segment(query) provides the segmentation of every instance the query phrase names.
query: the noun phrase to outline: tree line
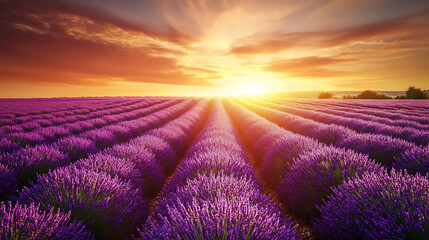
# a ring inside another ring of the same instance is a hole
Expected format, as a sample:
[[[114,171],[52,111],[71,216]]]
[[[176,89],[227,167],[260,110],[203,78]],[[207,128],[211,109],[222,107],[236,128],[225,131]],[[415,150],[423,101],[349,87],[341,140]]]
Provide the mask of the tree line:
[[[361,93],[357,95],[344,95],[343,94],[342,99],[429,99],[429,90],[423,90],[414,86],[410,86],[405,92],[405,95],[400,95],[392,97],[385,94],[380,94],[374,91],[368,90],[366,90]],[[320,99],[329,99],[334,97],[334,94],[330,92],[321,92],[318,97]]]

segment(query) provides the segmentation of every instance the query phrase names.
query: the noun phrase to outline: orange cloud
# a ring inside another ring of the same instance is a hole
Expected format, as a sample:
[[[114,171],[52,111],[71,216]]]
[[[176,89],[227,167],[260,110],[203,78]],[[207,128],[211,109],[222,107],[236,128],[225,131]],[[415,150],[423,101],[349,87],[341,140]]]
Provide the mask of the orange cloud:
[[[110,79],[125,81],[185,85],[211,86],[212,84],[189,72],[187,68],[178,63],[176,58],[169,57],[169,55],[182,55],[187,43],[193,42],[191,38],[170,27],[158,31],[148,30],[141,26],[134,25],[100,14],[57,4],[48,4],[44,1],[39,5],[33,2],[19,0],[12,2],[2,2],[3,7],[1,11],[3,20],[0,24],[0,34],[9,37],[0,39],[0,77],[2,81],[47,82],[61,84],[100,86],[109,84]]]
[[[268,65],[265,69],[267,71],[281,73],[291,76],[300,77],[334,77],[343,75],[347,72],[334,70],[323,68],[323,66],[333,65],[346,62],[355,61],[355,59],[345,59],[333,57],[327,57],[309,56],[311,57],[296,58],[273,62]]]
[[[423,11],[399,18],[390,19],[378,22],[337,29],[331,30],[314,31],[306,32],[297,32],[281,34],[279,33],[261,33],[246,39],[239,40],[242,42],[250,42],[243,44],[236,44],[230,49],[229,54],[241,55],[258,54],[268,54],[277,53],[280,51],[299,47],[324,48],[343,46],[347,44],[355,43],[363,41],[378,40],[385,38],[411,38],[415,36],[428,38],[429,34],[429,24],[423,22],[429,19],[429,8]],[[258,38],[263,39],[258,41]]]

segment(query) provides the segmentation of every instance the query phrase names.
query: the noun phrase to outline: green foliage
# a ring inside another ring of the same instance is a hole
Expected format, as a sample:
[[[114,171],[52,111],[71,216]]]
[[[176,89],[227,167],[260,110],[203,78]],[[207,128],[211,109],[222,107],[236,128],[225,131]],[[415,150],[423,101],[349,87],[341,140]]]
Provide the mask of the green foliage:
[[[358,97],[351,95],[343,95],[342,99],[355,99]]]
[[[405,91],[407,100],[408,99],[428,99],[429,97],[429,96],[428,92],[421,89],[422,88],[417,88],[414,86],[410,86],[407,91]]]
[[[365,90],[367,91],[363,91],[361,94],[357,95],[357,99],[390,99],[392,98],[384,94],[379,94],[375,92],[370,90]]]
[[[345,95],[341,98],[346,99],[392,99],[392,97],[390,97],[384,94],[379,94],[375,92],[370,90],[365,90],[367,91],[364,91],[358,95],[357,96],[349,95]]]
[[[329,99],[333,97],[334,95],[333,93],[327,92],[321,92],[318,97],[320,99]]]

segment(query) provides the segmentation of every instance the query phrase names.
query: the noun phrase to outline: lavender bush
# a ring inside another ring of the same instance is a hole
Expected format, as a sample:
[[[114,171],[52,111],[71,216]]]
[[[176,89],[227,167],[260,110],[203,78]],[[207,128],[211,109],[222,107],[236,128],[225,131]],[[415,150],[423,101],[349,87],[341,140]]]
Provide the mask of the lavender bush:
[[[429,146],[424,147],[426,148],[415,147],[407,150],[398,157],[394,159],[396,160],[393,166],[397,169],[407,169],[408,172],[412,174],[419,173],[422,175],[425,175],[429,173]]]
[[[429,239],[429,179],[420,175],[412,176],[404,172],[399,172],[392,170],[389,175],[387,172],[381,173],[377,173],[369,172],[359,177],[352,179],[333,189],[333,193],[324,203],[320,208],[321,216],[314,225],[321,239]]]
[[[83,221],[88,228],[93,231],[98,239],[117,239],[129,235],[136,225],[145,219],[149,213],[148,200],[143,198],[139,189],[134,189],[130,183],[125,181],[121,181],[117,176],[113,178],[104,172],[97,172],[86,169],[80,169],[73,166],[61,168],[47,174],[39,176],[36,182],[29,187],[25,187],[14,199],[23,204],[30,204],[34,202],[40,203],[40,207],[45,210],[54,207],[59,209],[64,212],[70,211],[72,217]]]
[[[1,201],[0,206],[0,238],[5,240],[20,239],[36,240],[49,239],[80,240],[95,239],[92,233],[86,229],[82,222],[70,219],[70,213],[64,214],[51,208],[47,211],[40,210],[38,205],[32,203],[28,205],[14,204],[10,202],[5,203]]]
[[[379,165],[375,163],[366,156],[354,152],[350,150],[339,149],[334,147],[323,147],[311,151],[303,152],[295,161],[290,170],[286,172],[284,177],[278,187],[278,199],[289,212],[303,220],[310,222],[311,218],[319,216],[319,212],[316,206],[322,203],[322,200],[332,193],[331,188],[340,184],[344,181],[367,172],[371,172],[380,173],[386,170]]]

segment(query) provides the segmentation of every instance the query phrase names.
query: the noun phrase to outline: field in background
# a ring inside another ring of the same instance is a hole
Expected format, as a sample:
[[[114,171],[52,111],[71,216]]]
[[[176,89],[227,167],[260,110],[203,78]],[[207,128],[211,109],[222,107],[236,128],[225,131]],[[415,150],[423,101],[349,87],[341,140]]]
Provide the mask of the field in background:
[[[256,99],[242,98],[206,99],[163,97],[102,97],[98,98],[0,99],[0,235],[2,239],[160,239],[429,239],[429,105],[427,100],[305,100],[278,98]]]

